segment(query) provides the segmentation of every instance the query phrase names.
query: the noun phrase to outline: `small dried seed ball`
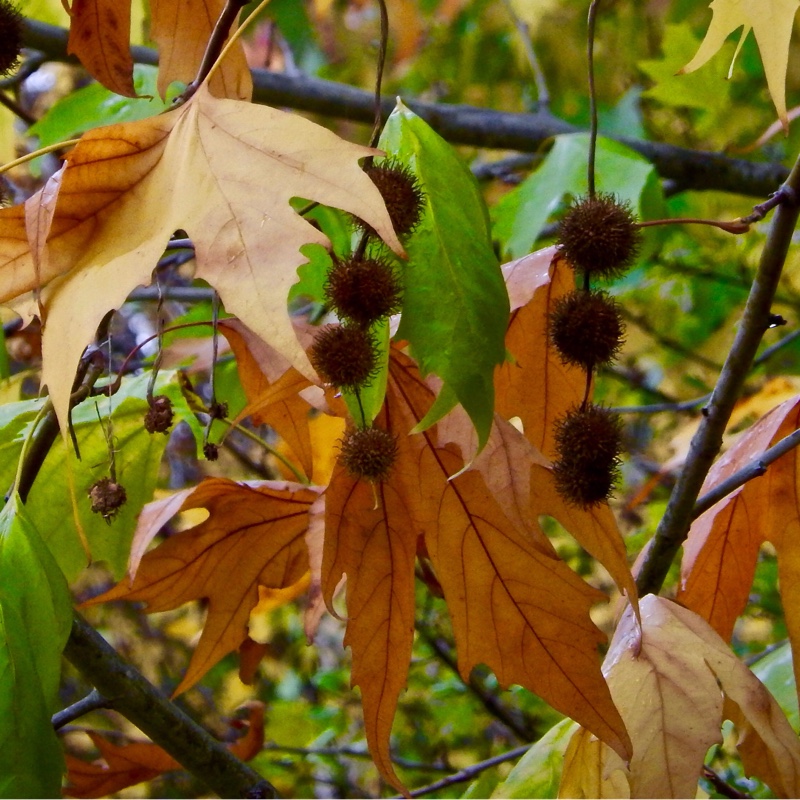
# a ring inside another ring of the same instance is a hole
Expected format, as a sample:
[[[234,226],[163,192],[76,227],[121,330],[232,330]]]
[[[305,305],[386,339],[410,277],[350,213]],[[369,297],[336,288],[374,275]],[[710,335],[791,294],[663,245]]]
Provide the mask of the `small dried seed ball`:
[[[560,297],[549,317],[549,335],[551,343],[557,348],[563,363],[577,365],[588,371],[595,366],[609,363],[616,357],[624,341],[624,325],[618,304],[603,291],[576,291]]]
[[[395,437],[387,431],[373,427],[368,428],[352,429],[345,432],[340,448],[340,458],[348,473],[355,478],[376,482],[387,478],[396,459],[397,449]]]
[[[424,193],[416,177],[411,170],[396,159],[387,159],[382,162],[365,167],[365,171],[379,190],[386,206],[397,236],[403,236],[413,231],[421,219],[424,202]]]
[[[100,514],[109,524],[127,500],[127,494],[125,489],[121,484],[114,482],[108,477],[104,477],[95,482],[89,490],[88,494],[91,501],[91,508],[92,512]]]
[[[568,503],[584,508],[588,508],[606,501],[613,491],[614,485],[618,477],[622,439],[621,421],[619,416],[602,407],[591,404],[585,408],[577,407],[572,409],[555,423],[555,438],[558,457],[552,465],[557,490]]]
[[[360,327],[332,325],[325,328],[318,334],[309,352],[309,360],[324,381],[340,388],[353,389],[368,382],[376,370],[377,359],[374,339]]]
[[[578,199],[570,208],[560,223],[558,237],[560,247],[564,256],[577,272],[593,277],[612,278],[623,274],[634,262],[641,244],[641,230],[636,226],[634,216],[629,204],[618,201],[612,194],[602,194]]]
[[[17,66],[23,43],[23,18],[22,14],[16,5],[8,0],[0,0],[0,75],[8,75]]]
[[[217,461],[219,457],[219,446],[216,444],[211,442],[207,442],[203,445],[203,449],[204,457],[209,461]]]
[[[150,401],[148,410],[145,415],[143,424],[148,433],[167,433],[173,422],[174,414],[171,401],[166,395],[159,395],[152,398]]]
[[[402,287],[400,279],[389,262],[384,259],[371,257],[358,257],[354,255],[342,261],[337,260],[329,273],[325,289],[326,300],[339,317],[362,327],[368,327],[378,320],[399,312],[402,307]]]

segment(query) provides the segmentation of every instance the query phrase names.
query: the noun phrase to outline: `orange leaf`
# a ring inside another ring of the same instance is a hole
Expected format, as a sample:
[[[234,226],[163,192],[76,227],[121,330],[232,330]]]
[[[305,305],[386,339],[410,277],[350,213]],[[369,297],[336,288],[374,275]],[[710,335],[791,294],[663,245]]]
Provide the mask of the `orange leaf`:
[[[121,746],[113,744],[95,732],[88,732],[90,737],[107,764],[88,763],[67,753],[68,783],[64,791],[66,796],[81,798],[95,798],[106,797],[136,784],[153,779],[166,772],[183,769],[181,765],[158,745],[148,742],[134,742]],[[227,747],[241,760],[251,760],[263,748],[264,732],[264,707],[262,703],[253,701],[247,704],[249,711],[248,729],[246,735]]]
[[[249,486],[225,479],[206,479],[187,495],[180,509],[206,508],[210,517],[199,525],[175,535],[144,556],[132,584],[125,579],[115,587],[90,601],[87,605],[118,599],[146,601],[148,613],[172,609],[192,600],[208,599],[208,614],[202,634],[187,671],[175,693],[180,694],[199,680],[206,671],[228,653],[238,648],[246,638],[249,614],[259,601],[258,586],[276,589],[289,587],[301,580],[309,568],[308,553],[304,537],[309,524],[309,509],[319,495],[316,490],[282,482],[260,482]]]
[[[137,97],[133,82],[133,63],[130,51],[130,0],[74,0],[70,9],[71,21],[67,52],[76,55],[89,73],[107,88],[118,94],[129,97]]]
[[[554,456],[553,422],[571,407],[582,400],[587,379],[581,369],[563,364],[558,354],[548,341],[548,317],[556,301],[565,294],[575,289],[574,274],[553,246],[504,265],[503,269],[511,305],[511,315],[506,338],[506,346],[515,362],[506,362],[496,371],[496,411],[507,419],[518,416],[522,421],[526,438],[549,459]]]
[[[632,756],[627,766],[604,744],[599,746],[579,730],[568,748],[559,796],[629,797],[694,797],[708,747],[721,740],[720,724],[728,717],[739,726],[741,751],[747,772],[769,782],[772,789],[784,796],[796,797],[800,788],[800,741],[773,697],[751,671],[744,665],[705,621],[695,613],[663,598],[648,594],[641,602],[641,629],[629,610],[620,622],[603,666],[613,696],[634,743]],[[581,795],[573,793],[577,786],[594,793]]]
[[[188,83],[195,79],[210,35],[225,4],[225,0],[150,0],[151,20],[151,35],[159,50],[159,66],[158,91],[164,98],[169,85],[174,81]],[[210,91],[217,97],[245,100],[250,100],[252,93],[252,80],[241,44],[237,43],[210,80]]]

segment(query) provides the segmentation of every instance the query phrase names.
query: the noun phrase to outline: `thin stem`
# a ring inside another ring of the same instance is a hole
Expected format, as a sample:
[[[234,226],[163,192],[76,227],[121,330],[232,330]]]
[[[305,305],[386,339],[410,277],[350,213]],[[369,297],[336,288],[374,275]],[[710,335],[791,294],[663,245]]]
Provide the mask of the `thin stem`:
[[[264,743],[263,751],[268,752],[293,754],[307,756],[326,756],[338,758],[353,758],[371,760],[372,756],[368,750],[351,747],[298,747],[281,745],[272,742]],[[441,772],[449,769],[445,764],[433,764],[408,760],[392,755],[391,759],[393,763],[405,769]]]
[[[750,231],[750,225],[743,219],[728,221],[721,221],[698,218],[672,218],[665,219],[642,221],[635,223],[636,227],[642,228],[676,224],[697,224],[715,227],[729,233],[736,234],[742,234]]]
[[[504,0],[505,7],[518,33],[532,73],[537,93],[537,104],[539,108],[547,108],[550,103],[550,98],[545,77],[539,60],[533,47],[529,26],[516,12],[510,0]]]
[[[54,729],[58,730],[73,721],[95,710],[112,708],[112,704],[94,688],[88,695],[70,706],[54,714],[51,720]]]
[[[687,535],[696,501],[706,476],[721,447],[723,433],[753,362],[764,333],[770,327],[771,307],[800,210],[796,204],[781,203],[776,210],[739,328],[703,418],[691,444],[689,453],[637,578],[637,586],[640,596],[660,590],[671,564]],[[797,159],[787,182],[793,192],[800,190],[800,158]]]
[[[379,140],[382,124],[381,90],[389,37],[389,24],[388,11],[385,0],[377,0],[380,12],[380,40],[377,63],[375,86],[374,112],[375,116],[372,133],[369,142],[369,147],[375,147]]]
[[[596,192],[595,187],[595,174],[596,146],[598,130],[598,118],[596,96],[596,90],[594,74],[594,44],[596,24],[596,18],[600,0],[592,0],[588,14],[587,45],[588,75],[588,86],[590,105],[590,138],[589,143],[587,180],[589,197],[594,198]]]
[[[4,91],[0,91],[0,103],[12,112],[16,116],[29,126],[33,125],[36,121],[36,118],[34,117],[17,103],[14,99],[8,96]]]
[[[27,154],[0,166],[0,174],[3,174],[17,167],[43,155],[77,145],[81,139],[76,138],[50,145]]]

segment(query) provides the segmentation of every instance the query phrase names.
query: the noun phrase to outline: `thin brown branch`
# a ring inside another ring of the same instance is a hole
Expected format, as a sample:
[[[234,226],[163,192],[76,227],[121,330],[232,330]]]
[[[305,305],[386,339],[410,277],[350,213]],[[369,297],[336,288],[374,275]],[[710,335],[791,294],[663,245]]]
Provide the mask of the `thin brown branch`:
[[[692,441],[689,453],[637,578],[637,585],[640,595],[659,591],[673,561],[688,533],[696,501],[706,476],[721,447],[723,434],[753,362],[764,333],[771,325],[771,308],[800,210],[797,204],[784,202],[776,210],[738,331],[698,430]],[[800,159],[797,160],[786,183],[795,194],[800,190]]]

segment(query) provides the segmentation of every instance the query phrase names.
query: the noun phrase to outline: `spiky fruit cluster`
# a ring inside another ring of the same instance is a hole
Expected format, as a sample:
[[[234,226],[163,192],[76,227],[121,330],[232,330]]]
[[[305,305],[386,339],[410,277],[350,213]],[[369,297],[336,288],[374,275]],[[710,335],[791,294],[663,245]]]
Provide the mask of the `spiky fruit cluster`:
[[[376,482],[384,480],[388,477],[397,456],[397,444],[394,436],[387,431],[374,427],[353,428],[346,431],[340,444],[340,458],[348,473],[355,478]]]
[[[216,444],[211,442],[207,442],[203,445],[203,449],[204,457],[209,461],[217,461],[219,457],[219,446]]]
[[[336,260],[328,275],[325,291],[326,301],[339,317],[365,329],[382,318],[400,312],[402,305],[402,285],[398,275],[388,260],[378,257],[354,254],[345,259]]]
[[[23,15],[17,6],[8,0],[0,0],[0,75],[6,76],[18,65],[19,57],[23,44]]]
[[[89,490],[88,494],[91,501],[91,508],[92,512],[100,514],[109,524],[127,500],[127,494],[125,488],[120,484],[108,477],[104,477],[95,482]]]
[[[396,159],[390,158],[377,163],[368,164],[364,169],[380,192],[385,204],[395,231],[398,236],[404,236],[413,231],[420,221],[424,204],[424,193],[416,177],[408,167]]]
[[[624,341],[624,326],[618,304],[604,291],[576,291],[560,297],[549,317],[549,334],[551,343],[556,347],[564,363],[579,366],[588,372],[597,366],[609,363],[615,358]]]
[[[621,202],[612,195],[600,193],[593,197],[580,198],[570,208],[560,223],[558,237],[560,247],[564,256],[577,272],[595,278],[612,278],[623,274],[633,263],[640,248],[641,234],[629,204]]]
[[[367,331],[359,327],[340,325],[330,325],[323,329],[317,336],[309,352],[310,361],[323,380],[340,388],[355,389],[367,383],[377,368],[377,359],[374,339]]]
[[[167,433],[173,423],[174,415],[171,399],[164,395],[159,395],[149,399],[149,408],[145,415],[143,424],[148,433]]]
[[[607,500],[612,492],[618,473],[622,443],[621,423],[619,416],[597,405],[587,404],[572,409],[557,421],[555,427],[555,438],[559,457],[553,464],[554,476],[559,493],[572,504],[586,509]]]

